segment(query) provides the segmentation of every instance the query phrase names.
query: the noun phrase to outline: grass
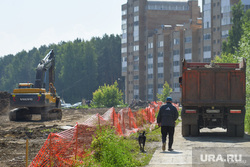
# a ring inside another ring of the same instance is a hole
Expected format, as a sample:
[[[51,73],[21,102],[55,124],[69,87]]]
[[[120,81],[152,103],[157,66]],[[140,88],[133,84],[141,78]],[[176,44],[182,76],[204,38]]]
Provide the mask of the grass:
[[[96,131],[96,137],[94,137],[91,145],[91,149],[89,150],[90,156],[87,157],[81,160],[85,164],[77,165],[80,166],[103,167],[110,166],[108,167],[125,166],[131,167],[140,166],[144,166],[148,164],[151,159],[153,154],[155,150],[155,148],[146,153],[141,153],[139,147],[136,134],[134,134],[128,137],[120,137],[116,135],[115,130],[108,126],[103,126]]]
[[[156,142],[161,142],[161,129],[157,125],[150,130],[150,125],[144,125],[144,129],[146,132],[146,139],[145,152],[143,153],[141,152],[139,147],[138,140],[139,133],[134,133],[127,137],[119,137],[115,132],[115,130],[108,126],[100,127],[96,132],[96,137],[94,137],[91,145],[91,149],[88,152],[90,156],[88,156],[83,159],[81,159],[83,163],[75,166],[80,167],[82,166],[87,167],[104,167],[108,166],[110,167],[123,166],[127,166],[131,167],[148,165],[157,147]],[[176,122],[176,126],[180,122],[179,118]],[[180,115],[180,111],[179,112]]]

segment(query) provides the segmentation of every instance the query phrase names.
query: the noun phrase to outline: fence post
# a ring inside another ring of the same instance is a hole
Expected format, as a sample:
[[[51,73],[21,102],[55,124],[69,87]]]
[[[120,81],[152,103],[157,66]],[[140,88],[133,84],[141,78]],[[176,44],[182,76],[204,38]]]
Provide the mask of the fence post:
[[[123,122],[123,133],[125,133],[125,128],[124,115],[124,110],[122,110]]]
[[[128,112],[129,120],[129,128],[131,131],[131,115],[132,113],[130,107]]]
[[[77,157],[77,153],[78,141],[78,124],[76,124],[76,146],[75,157],[75,161]]]
[[[145,110],[141,110],[142,122],[142,128],[144,123],[143,120],[143,111]]]
[[[114,114],[115,110],[113,108],[113,126],[115,126],[115,112]]]
[[[26,139],[26,167],[28,167],[28,139]]]
[[[51,163],[52,159],[51,161],[52,155],[51,157],[52,152],[51,147],[51,134],[50,132],[49,139],[49,167],[52,167],[52,161]]]
[[[98,122],[100,128],[100,118],[98,113]]]

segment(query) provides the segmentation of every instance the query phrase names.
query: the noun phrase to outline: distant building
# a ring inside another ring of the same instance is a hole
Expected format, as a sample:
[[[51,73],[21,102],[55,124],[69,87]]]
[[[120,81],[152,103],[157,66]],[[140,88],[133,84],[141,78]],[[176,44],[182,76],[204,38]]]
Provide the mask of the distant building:
[[[192,25],[196,24],[197,20],[201,15],[198,5],[198,0],[128,0],[127,4],[122,5],[122,46],[121,50],[122,54],[122,74],[125,78],[125,103],[131,103],[133,99],[148,100],[156,100],[156,94],[161,93],[163,85],[166,81],[169,83],[170,87],[175,88],[178,92],[176,81],[172,79],[177,77],[177,73],[174,69],[173,63],[177,63],[176,59],[181,59],[181,53],[187,52],[186,55],[190,54],[190,48],[184,51],[184,46],[191,47],[194,45],[188,45],[179,46],[179,54],[177,50],[173,51],[174,42],[178,42],[173,39],[173,34],[178,28],[178,24],[182,24],[187,23]],[[199,37],[186,36],[184,39],[191,41],[199,39]],[[187,35],[184,30],[180,30],[180,35]],[[183,38],[179,38],[179,44],[182,43]],[[191,52],[200,53],[196,50],[191,50]],[[195,26],[191,26],[191,29],[195,29]],[[176,56],[173,60],[174,55],[178,55],[180,57]],[[190,29],[190,33],[193,34],[193,33]],[[198,56],[191,56],[195,58]],[[175,67],[176,70],[179,67]]]
[[[202,14],[203,20],[203,40],[202,38],[203,46],[203,61],[205,62],[209,62],[214,59],[216,55],[220,56],[222,51],[222,45],[223,41],[226,41],[228,36],[229,36],[229,30],[231,29],[232,25],[232,11],[231,9],[233,5],[239,2],[239,0],[203,0],[203,10]],[[250,8],[250,1],[248,0],[241,0],[242,4],[244,5],[244,9],[246,10]]]

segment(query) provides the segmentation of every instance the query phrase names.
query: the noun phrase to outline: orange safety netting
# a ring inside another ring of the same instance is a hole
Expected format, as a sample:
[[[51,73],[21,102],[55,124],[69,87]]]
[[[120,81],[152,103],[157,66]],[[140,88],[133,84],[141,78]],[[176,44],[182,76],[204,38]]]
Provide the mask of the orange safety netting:
[[[114,108],[111,108],[106,112],[102,115],[97,114],[92,116],[83,123],[78,123],[72,128],[59,133],[51,133],[38,153],[29,166],[32,167],[37,167],[58,166],[62,167],[66,166],[70,166],[81,163],[78,157],[82,157],[86,156],[86,150],[89,149],[97,126],[108,125],[112,125],[116,130],[117,134],[123,136],[127,136],[138,131],[140,129],[142,129],[144,124],[151,124],[156,122],[155,113],[159,109],[162,104],[161,102],[152,102],[147,108],[133,112],[128,108],[121,109],[117,114]]]

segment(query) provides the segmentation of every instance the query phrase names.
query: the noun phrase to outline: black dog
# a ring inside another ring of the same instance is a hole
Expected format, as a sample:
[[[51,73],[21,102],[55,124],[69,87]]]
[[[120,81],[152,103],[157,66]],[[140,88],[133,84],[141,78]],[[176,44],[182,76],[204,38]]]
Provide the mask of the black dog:
[[[139,142],[140,150],[143,152],[145,152],[144,148],[146,140],[145,131],[142,132],[144,133],[139,133],[138,142]]]

